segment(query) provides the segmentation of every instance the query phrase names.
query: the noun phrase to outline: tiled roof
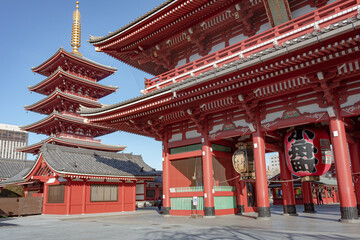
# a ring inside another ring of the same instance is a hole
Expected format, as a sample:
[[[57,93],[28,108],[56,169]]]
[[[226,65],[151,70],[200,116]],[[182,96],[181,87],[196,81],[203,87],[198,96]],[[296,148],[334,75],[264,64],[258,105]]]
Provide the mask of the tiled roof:
[[[12,177],[21,171],[26,168],[32,167],[35,162],[33,161],[25,160],[5,159],[0,159],[0,179],[3,178],[10,178]]]
[[[8,184],[19,183],[25,182],[24,176],[26,176],[29,172],[31,169],[31,167],[26,167],[28,168],[25,168],[19,172],[15,175],[10,178],[5,180],[1,182],[0,181],[0,185],[4,185]]]
[[[170,3],[174,1],[175,0],[167,0],[163,2],[163,3],[149,11],[121,28],[113,32],[112,32],[105,36],[99,37],[94,36],[90,35],[90,40],[87,41],[91,43],[96,43],[111,37],[114,36],[128,28],[144,19],[157,11],[164,7]]]
[[[94,148],[101,149],[114,152],[123,150],[127,147],[126,146],[116,145],[111,145],[88,141],[72,139],[68,138],[63,138],[51,136],[44,140],[40,142],[34,144],[19,148],[17,148],[17,151],[23,151],[28,152],[27,150],[34,148],[36,148],[36,149],[40,148],[42,144],[47,143],[55,143],[61,145],[72,145],[85,148]]]
[[[44,144],[40,150],[41,153],[47,164],[56,172],[66,174],[80,174],[102,176],[130,177],[153,176],[159,175],[157,172],[144,162],[141,155],[137,155],[125,153],[113,153],[102,151],[98,151],[79,148],[73,148],[49,144]]]
[[[75,99],[75,101],[83,102],[92,106],[101,106],[101,103],[98,102],[87,98],[78,96],[64,92],[59,89],[56,89],[56,90],[46,97],[33,104],[24,106],[25,109],[28,109],[40,104],[43,102],[44,102],[51,98],[55,95],[63,95],[69,99]]]
[[[39,67],[47,62],[54,57],[60,52],[64,52],[76,58],[80,59],[98,66],[109,70],[112,71],[117,71],[117,68],[112,67],[101,64],[93,61],[77,54],[70,52],[66,51],[63,47],[60,47],[56,53],[48,59],[36,67],[32,67],[31,69],[33,70],[39,68]]]
[[[55,71],[49,76],[43,80],[36,84],[27,88],[30,90],[32,90],[47,81],[55,75],[60,73],[61,74],[68,75],[75,79],[76,79],[82,83],[89,85],[94,85],[102,89],[108,89],[114,91],[118,90],[120,88],[116,86],[104,85],[97,83],[99,82],[94,82],[82,77],[78,76],[75,75],[65,71],[59,66],[57,70]]]

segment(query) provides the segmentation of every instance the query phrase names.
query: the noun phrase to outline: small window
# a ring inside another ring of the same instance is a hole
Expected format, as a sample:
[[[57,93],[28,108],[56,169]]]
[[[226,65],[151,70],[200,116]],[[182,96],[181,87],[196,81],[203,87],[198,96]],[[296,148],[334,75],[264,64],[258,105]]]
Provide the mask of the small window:
[[[48,186],[48,193],[47,202],[50,203],[64,203],[65,187],[65,185],[63,184],[61,185],[56,185]]]
[[[146,197],[149,198],[154,198],[155,196],[155,190],[146,190]]]
[[[93,202],[113,202],[118,201],[118,185],[109,185],[93,184],[95,185],[91,185],[91,197],[90,201]]]

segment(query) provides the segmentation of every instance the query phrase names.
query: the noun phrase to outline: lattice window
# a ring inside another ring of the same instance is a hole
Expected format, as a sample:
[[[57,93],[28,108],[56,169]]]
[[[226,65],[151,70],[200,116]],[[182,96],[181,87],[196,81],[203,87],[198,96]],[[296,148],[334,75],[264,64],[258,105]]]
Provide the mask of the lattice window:
[[[64,203],[65,189],[65,185],[63,184],[61,185],[56,185],[48,186],[48,193],[47,202],[50,203]]]
[[[113,202],[118,201],[118,185],[107,185],[93,184],[95,185],[91,185],[91,202]]]

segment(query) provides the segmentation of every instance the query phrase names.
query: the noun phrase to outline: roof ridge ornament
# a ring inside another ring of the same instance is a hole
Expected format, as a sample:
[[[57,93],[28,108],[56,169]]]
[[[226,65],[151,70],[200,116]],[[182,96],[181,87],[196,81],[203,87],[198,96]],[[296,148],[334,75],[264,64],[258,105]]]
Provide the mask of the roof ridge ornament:
[[[79,10],[79,3],[77,0],[76,5],[76,9],[73,13],[72,33],[71,38],[71,45],[73,48],[72,53],[78,54],[78,55],[82,56],[82,55],[78,50],[81,46],[81,18]]]

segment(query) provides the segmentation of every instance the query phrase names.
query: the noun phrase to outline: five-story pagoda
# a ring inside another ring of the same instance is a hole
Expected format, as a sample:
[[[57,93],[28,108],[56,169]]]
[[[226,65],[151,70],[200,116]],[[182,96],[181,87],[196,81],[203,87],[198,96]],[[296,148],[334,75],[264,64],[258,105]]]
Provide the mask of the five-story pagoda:
[[[32,68],[32,71],[42,75],[47,78],[33,86],[29,86],[29,90],[45,95],[45,98],[31,105],[25,106],[25,110],[28,110],[42,114],[47,114],[48,116],[37,122],[21,127],[24,130],[40,134],[44,134],[50,137],[38,143],[18,149],[16,150],[28,153],[37,154],[41,146],[45,143],[51,143],[59,145],[115,152],[124,150],[125,146],[103,144],[95,138],[115,131],[114,129],[87,122],[85,118],[80,116],[77,112],[80,107],[93,108],[99,108],[103,105],[97,100],[116,91],[117,87],[101,85],[97,82],[116,72],[116,68],[102,65],[85,58],[79,53],[78,49],[81,45],[81,30],[79,6],[77,1],[76,9],[73,14],[72,35],[71,40],[72,52],[67,52],[65,49],[61,48],[51,57],[37,67]]]

